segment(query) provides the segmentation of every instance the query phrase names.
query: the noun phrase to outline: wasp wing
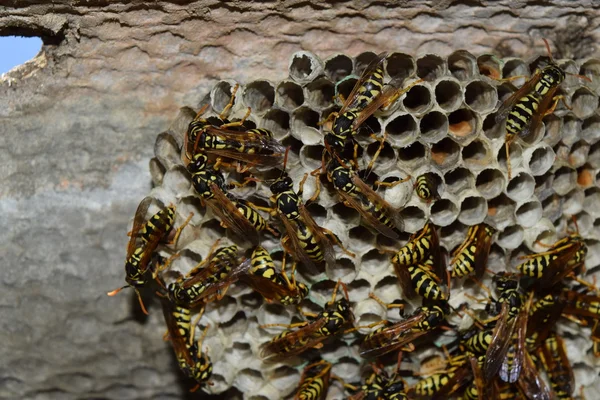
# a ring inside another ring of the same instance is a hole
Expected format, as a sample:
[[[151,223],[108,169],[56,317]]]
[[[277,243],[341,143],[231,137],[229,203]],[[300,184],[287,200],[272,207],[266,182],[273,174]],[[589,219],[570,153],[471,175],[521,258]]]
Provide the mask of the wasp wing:
[[[400,348],[426,333],[428,331],[413,329],[416,325],[425,319],[425,315],[421,313],[389,326],[374,334],[360,344],[360,355],[365,358],[378,357]]]
[[[535,86],[539,81],[541,77],[541,73],[537,73],[526,82],[515,92],[507,99],[503,103],[499,108],[496,114],[495,119],[496,123],[500,123],[506,118],[508,114],[512,109],[515,104],[523,97],[531,92]]]
[[[517,318],[509,319],[508,307],[506,303],[502,303],[502,307],[500,316],[492,332],[492,338],[486,353],[486,358],[483,371],[486,381],[491,381],[493,377],[497,374],[509,349],[513,332],[516,324]]]
[[[351,92],[346,99],[343,105],[338,114],[341,115],[348,110],[354,108],[357,104],[359,98],[358,94],[362,93],[360,90],[366,81],[371,78],[372,73],[384,62],[387,56],[387,53],[380,53],[372,60],[363,72],[358,80],[355,84]]]
[[[512,341],[507,352],[507,355],[502,362],[499,372],[500,379],[505,382],[512,383],[516,383],[521,372],[523,359],[525,350],[525,340],[527,331],[528,311],[528,307],[522,307],[517,317],[516,330],[512,336]]]
[[[404,227],[403,221],[398,212],[388,203],[377,194],[374,190],[361,180],[357,174],[353,174],[352,179],[353,183],[357,186],[364,198],[363,200],[365,204],[370,203],[378,210],[384,214],[394,225],[397,230],[402,231]],[[364,205],[359,204],[360,206],[358,210],[364,218],[365,217],[373,227],[381,233],[391,238],[396,239],[400,236],[391,228],[382,223],[367,210],[364,209]]]
[[[534,400],[549,400],[553,398],[547,385],[541,377],[538,370],[534,364],[529,352],[525,351],[523,359],[523,365],[521,373],[517,382],[518,386],[527,397],[528,398]]]
[[[145,197],[139,204],[136,210],[130,235],[130,239],[128,243],[127,252],[127,258],[129,258],[133,253],[138,246],[139,230],[145,225],[146,221],[146,217],[148,209],[153,199],[150,197]]]
[[[480,279],[483,275],[486,268],[492,242],[491,236],[488,235],[486,227],[484,224],[480,224],[477,229],[476,238],[476,248],[474,264],[475,278]]]
[[[306,226],[301,226],[297,221],[293,221],[287,218],[284,213],[278,211],[278,214],[287,232],[287,235],[291,244],[291,249],[294,257],[307,267],[310,273],[316,275],[320,274],[314,261],[309,256],[298,237],[299,232],[306,231],[304,228],[309,228]]]
[[[284,336],[278,337],[261,346],[260,356],[264,361],[290,357],[299,354],[308,349],[317,345],[328,337],[313,334],[327,323],[326,318],[321,317]]]
[[[195,364],[191,354],[187,346],[188,340],[181,332],[179,328],[175,316],[172,314],[177,311],[175,305],[166,298],[161,298],[161,302],[163,313],[167,327],[169,336],[171,342],[178,360],[184,359],[189,368],[193,368]]]
[[[331,267],[335,264],[336,259],[335,254],[331,240],[323,233],[323,228],[320,227],[309,213],[304,204],[301,204],[299,208],[300,216],[302,220],[313,234],[323,254],[325,262]]]

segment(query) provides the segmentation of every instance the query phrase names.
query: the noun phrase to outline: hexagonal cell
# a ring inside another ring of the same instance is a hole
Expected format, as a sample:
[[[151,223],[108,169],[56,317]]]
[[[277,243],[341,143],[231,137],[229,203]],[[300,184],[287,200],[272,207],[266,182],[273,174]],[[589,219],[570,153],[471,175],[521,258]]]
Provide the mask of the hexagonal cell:
[[[409,114],[398,112],[385,121],[384,129],[388,136],[388,140],[396,146],[406,146],[413,142],[417,137],[419,133],[418,125],[415,117]]]
[[[511,199],[515,201],[521,201],[530,197],[534,194],[535,186],[535,179],[529,173],[524,170],[519,171],[517,170],[513,170],[513,177],[509,182],[506,191],[507,196]]]
[[[496,241],[500,246],[506,249],[515,249],[519,247],[523,241],[524,237],[524,229],[517,225],[513,225],[511,226],[507,226],[503,231],[499,232]]]
[[[588,163],[578,169],[577,174],[577,183],[580,187],[585,188],[591,187],[596,184],[598,176],[595,175],[595,171]]]
[[[400,166],[410,170],[427,162],[429,154],[426,150],[425,146],[419,142],[415,142],[410,145],[398,149],[398,163]]]
[[[502,71],[500,65],[500,60],[494,55],[489,54],[485,54],[477,57],[477,64],[480,75],[486,76],[492,79],[497,80],[502,79]]]
[[[515,202],[507,197],[504,193],[488,201],[488,216],[498,230],[502,230],[509,225],[514,224],[514,220]]]
[[[378,58],[378,54],[368,51],[360,54],[355,58],[355,66],[354,75],[360,76],[364,71],[374,60]]]
[[[543,212],[543,216],[553,221],[557,220],[563,216],[562,205],[564,201],[563,197],[556,194],[553,194],[542,201]]]
[[[466,85],[465,92],[465,102],[468,107],[475,112],[486,113],[491,111],[496,107],[498,100],[496,88],[488,83],[481,80],[475,80]]]
[[[422,140],[426,142],[433,143],[437,142],[446,136],[448,132],[449,124],[447,117],[441,112],[434,111],[425,115],[420,121],[420,128],[421,136]]]
[[[409,111],[413,114],[419,114],[424,113],[432,107],[433,103],[431,91],[429,87],[422,84],[418,84],[420,85],[413,86],[405,95],[403,102],[405,109]]]
[[[449,192],[455,193],[459,193],[468,189],[473,188],[475,183],[475,179],[473,174],[468,168],[459,167],[447,172],[444,176],[444,180],[446,188]]]
[[[399,211],[401,217],[404,222],[404,230],[407,232],[413,233],[419,230],[425,225],[427,217],[426,216],[425,211],[417,206],[408,206]]]
[[[577,172],[575,169],[567,167],[561,167],[555,172],[555,176],[553,184],[553,188],[558,195],[563,196],[565,195],[575,187],[576,183],[577,176]]]
[[[581,135],[582,139],[589,143],[589,144],[593,144],[600,139],[600,115],[595,114],[590,117],[584,120],[581,127],[582,129]]]
[[[525,167],[530,171],[532,175],[537,176],[545,174],[552,166],[555,160],[556,156],[552,148],[546,144],[541,143],[539,146],[527,148],[523,153],[523,160]]]
[[[288,69],[290,78],[299,83],[305,84],[310,82],[323,73],[323,66],[321,61],[317,56],[312,53],[304,51],[299,51],[292,55]]]
[[[278,140],[282,140],[288,135],[290,127],[290,115],[286,111],[276,108],[272,108],[264,115],[260,123],[260,126],[265,129],[267,129],[272,132],[274,138]]]
[[[302,87],[296,83],[292,81],[283,81],[278,84],[276,89],[275,98],[275,103],[282,108],[290,111],[295,109],[300,106],[304,103],[304,95]]]
[[[491,113],[486,116],[483,122],[482,128],[485,136],[490,139],[496,139],[503,138],[505,135],[504,122],[498,123],[496,120],[497,113]]]
[[[519,167],[522,163],[523,159],[522,148],[516,141],[512,141],[509,146],[509,152],[511,168],[513,172],[512,174],[514,177],[514,170]],[[507,170],[507,161],[506,146],[504,145],[499,148],[496,158],[499,164],[504,170]]]
[[[338,279],[345,283],[353,281],[358,273],[357,264],[360,260],[353,260],[345,256],[340,256],[342,257],[337,257],[336,262],[334,266],[326,265],[326,274],[329,279],[335,282],[339,280]]]
[[[536,56],[529,64],[529,67],[530,71],[535,72],[535,71],[543,69],[543,68],[548,65],[553,61],[546,55]]]
[[[572,115],[568,115],[563,118],[562,136],[561,140],[564,144],[569,146],[580,140],[581,136],[582,128],[582,121]]]
[[[407,180],[392,187],[385,188],[384,199],[395,208],[401,208],[407,203],[411,196],[413,191],[413,184],[410,179]],[[397,168],[392,168],[392,172],[389,172],[381,176],[378,181],[390,183],[405,180],[408,176]]]
[[[325,62],[324,70],[326,74],[332,81],[337,82],[344,78],[352,73],[353,67],[353,60],[349,57],[343,54],[338,54],[328,58]]]
[[[291,129],[292,135],[305,144],[313,145],[322,141],[322,136],[319,130],[319,125],[320,117],[318,112],[306,106],[302,106],[295,110],[292,114]]]
[[[333,82],[327,78],[321,77],[305,85],[305,90],[306,94],[305,97],[309,106],[320,110],[332,105],[333,98],[335,93],[335,86]]]
[[[152,184],[155,186],[161,186],[166,170],[165,168],[155,156],[149,162],[149,169],[152,180]]]
[[[519,76],[523,78],[511,80],[512,84],[520,88],[528,79],[530,72],[527,64],[521,59],[516,58],[512,59],[505,60],[502,70],[502,74],[503,78],[507,78]]]
[[[571,101],[569,103],[572,108],[572,112],[579,118],[586,118],[592,115],[598,108],[598,96],[596,95],[587,88],[583,87],[576,90],[571,97]]]
[[[487,214],[488,210],[487,202],[484,198],[473,193],[465,195],[460,203],[460,212],[457,219],[462,223],[469,226],[483,222]]]
[[[554,224],[547,218],[542,218],[537,224],[525,231],[524,243],[531,252],[543,252],[548,250],[548,246],[556,242],[556,229]]]
[[[371,249],[362,256],[361,263],[361,269],[364,269],[364,271],[373,276],[380,276],[384,273],[389,269],[390,261],[390,255],[381,253],[376,249]]]
[[[440,56],[433,54],[429,54],[417,59],[416,65],[417,63],[417,76],[427,81],[433,81],[446,74],[446,65],[445,61]]]
[[[244,103],[251,108],[253,114],[258,115],[262,115],[273,106],[275,99],[275,88],[269,81],[263,80],[258,80],[250,83],[244,88],[243,95]]]
[[[229,103],[233,94],[233,90],[236,84],[235,81],[228,81],[222,80],[217,83],[211,91],[210,96],[210,101],[212,109],[215,113],[221,113]],[[234,100],[234,107],[238,102],[236,101],[239,94],[239,89]]]
[[[475,140],[462,149],[462,158],[464,163],[466,167],[472,170],[478,170],[483,168],[491,164],[493,160],[491,149],[489,147],[488,143],[481,140]]]
[[[343,79],[336,83],[335,88],[335,92],[336,96],[341,95],[346,100],[349,96],[358,80],[355,76],[350,76]]]
[[[577,168],[581,167],[587,160],[590,148],[590,145],[583,141],[579,141],[572,146],[568,159],[571,166]]]
[[[392,52],[387,56],[386,71],[389,76],[393,79],[397,79],[408,78],[414,75],[416,70],[416,63],[413,57],[409,55],[404,53]]]
[[[382,173],[388,170],[395,164],[396,160],[396,154],[393,148],[388,142],[384,142],[383,147],[379,153],[379,155],[375,162],[373,167],[373,171],[377,173]],[[375,155],[375,154],[380,148],[380,142],[373,142],[368,146],[363,154],[363,158],[365,163],[365,166],[369,164]]]
[[[585,190],[585,198],[583,204],[584,208],[588,213],[594,217],[598,218],[600,215],[600,189],[595,187],[591,188]]]
[[[353,226],[358,226],[360,223],[360,215],[357,211],[350,207],[345,206],[343,203],[338,203],[329,209],[331,213],[330,215],[335,215],[336,218],[342,222],[348,225],[348,227]]]
[[[454,52],[449,56],[448,55],[447,63],[450,74],[459,80],[464,81],[468,80],[476,74],[477,61],[476,57],[467,51],[465,50],[459,50]]]
[[[588,161],[591,165],[592,167],[596,168],[600,168],[600,141],[593,144],[590,148],[590,149],[588,157]]]
[[[460,143],[464,143],[474,138],[481,126],[481,121],[478,115],[472,111],[464,108],[455,111],[450,114],[448,118],[449,122],[449,129],[450,135]]]
[[[356,141],[363,147],[369,144],[373,141],[372,136],[377,135],[382,131],[381,127],[380,120],[372,116],[365,120],[360,126],[357,134],[355,137]]]
[[[442,198],[442,199],[435,201],[431,206],[430,212],[432,221],[435,225],[440,227],[447,226],[454,222],[458,216],[459,208],[457,204],[452,200],[448,198]]]
[[[457,109],[461,106],[463,99],[463,93],[460,85],[457,81],[447,78],[445,78],[438,81],[435,86],[435,99],[440,108],[448,112],[451,112]]]
[[[593,87],[597,87],[600,82],[600,60],[596,59],[589,59],[582,63],[578,73],[580,75],[588,77],[592,81],[587,84]]]
[[[503,191],[506,184],[506,180],[503,174],[498,170],[494,168],[488,168],[480,172],[476,179],[476,189],[483,197],[487,199],[491,199],[499,195]]]
[[[181,164],[180,149],[180,145],[172,135],[166,132],[163,132],[157,136],[154,147],[154,154],[164,169],[170,169]]]
[[[581,211],[574,216],[576,220],[579,233],[583,236],[589,235],[594,227],[594,218],[588,213],[584,211]]]
[[[580,188],[576,188],[571,191],[565,195],[564,199],[563,208],[563,212],[568,215],[574,215],[582,211],[584,200],[584,192]]]
[[[537,200],[531,200],[518,205],[515,211],[515,217],[518,224],[524,228],[528,228],[534,226],[542,217],[542,207],[541,203]]]
[[[305,169],[310,171],[314,170],[322,165],[322,157],[324,149],[323,145],[306,145],[301,148],[299,157],[302,165]]]
[[[432,145],[431,152],[431,158],[438,167],[443,171],[447,169],[455,166],[459,159],[460,153],[460,146],[454,141],[448,137],[447,137]]]
[[[374,243],[375,235],[365,227],[360,225],[350,229],[348,233],[349,239],[350,240],[349,247],[358,252],[363,252],[373,247]],[[361,268],[364,268],[364,263],[361,262]]]

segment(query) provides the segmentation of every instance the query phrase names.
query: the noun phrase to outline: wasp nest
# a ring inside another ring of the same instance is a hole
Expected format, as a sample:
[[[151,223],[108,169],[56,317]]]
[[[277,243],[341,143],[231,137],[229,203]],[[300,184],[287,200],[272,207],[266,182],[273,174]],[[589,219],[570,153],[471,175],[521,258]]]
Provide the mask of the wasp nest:
[[[511,76],[530,75],[548,59],[544,56],[528,61],[513,58],[499,59],[489,54],[477,57],[466,51],[456,51],[446,58],[431,53],[418,58],[402,53],[390,53],[385,65],[386,79],[405,78],[405,84],[423,79],[387,109],[366,120],[356,139],[363,149],[360,162],[366,166],[380,145],[369,136],[387,133],[387,140],[372,172],[372,178],[381,181],[413,178],[392,188],[378,190],[382,197],[401,212],[405,233],[401,243],[431,220],[439,229],[441,245],[449,252],[463,241],[470,226],[484,222],[497,229],[487,267],[493,271],[514,270],[519,256],[545,250],[541,243],[552,243],[567,234],[566,223],[573,214],[589,249],[586,261],[588,274],[593,275],[600,262],[600,116],[597,111],[600,80],[600,60],[558,61],[568,73],[588,76],[591,84],[569,74],[560,88],[568,106],[560,104],[531,142],[513,141],[510,146],[512,177],[508,178],[504,128],[494,119],[500,102],[512,94],[526,79],[500,80]],[[377,56],[369,51],[354,58],[338,54],[323,60],[308,52],[294,53],[289,64],[289,78],[279,82],[260,80],[241,85],[228,118],[242,118],[249,106],[251,113],[247,120],[272,132],[275,138],[291,148],[287,169],[297,188],[305,173],[319,168],[324,147],[321,121],[340,108],[337,93],[347,97],[364,68]],[[242,283],[233,285],[222,300],[209,304],[200,326],[211,325],[204,343],[214,364],[213,384],[204,390],[219,393],[236,386],[249,399],[274,399],[288,396],[297,385],[306,359],[299,356],[280,363],[264,363],[259,356],[259,347],[282,330],[259,327],[264,324],[289,323],[299,313],[292,307],[269,304]],[[399,318],[368,297],[371,291],[387,303],[403,297],[388,256],[377,251],[389,241],[362,225],[357,212],[341,204],[334,191],[326,188],[308,208],[318,224],[333,231],[356,258],[339,252],[336,264],[317,276],[300,269],[298,279],[309,284],[311,292],[301,305],[316,312],[330,299],[332,287],[339,278],[346,284],[358,326],[389,317],[393,320]],[[173,262],[172,269],[186,273],[205,256],[216,240],[237,243],[198,199],[180,157],[184,134],[196,111],[185,107],[167,132],[159,134],[150,166],[155,187],[150,195],[165,203],[177,205],[177,225],[193,211],[194,215],[179,240],[181,256]],[[562,322],[558,330],[564,333],[577,387],[585,386],[589,398],[600,398],[600,390],[591,387],[600,369],[600,364],[590,352],[589,329]],[[358,355],[356,333],[327,343],[320,351],[321,357],[333,363],[333,373],[349,382],[357,382],[367,362]],[[237,81],[221,80],[210,93],[210,115],[217,115],[226,107]],[[416,177],[429,172],[436,181],[439,199],[429,203],[419,199],[413,188]],[[256,183],[234,191],[237,196],[267,207],[271,193],[266,183]],[[455,306],[465,301],[464,292],[481,297],[482,293],[474,284],[453,282],[450,302]],[[407,356],[404,365],[418,370],[420,359],[436,350],[418,350]],[[279,241],[267,235],[262,243],[280,262],[283,250]],[[315,179],[308,178],[303,195],[305,203],[315,192]],[[334,383],[327,398],[343,398],[340,386]],[[261,171],[272,179],[279,172]],[[464,325],[457,316],[451,321]]]

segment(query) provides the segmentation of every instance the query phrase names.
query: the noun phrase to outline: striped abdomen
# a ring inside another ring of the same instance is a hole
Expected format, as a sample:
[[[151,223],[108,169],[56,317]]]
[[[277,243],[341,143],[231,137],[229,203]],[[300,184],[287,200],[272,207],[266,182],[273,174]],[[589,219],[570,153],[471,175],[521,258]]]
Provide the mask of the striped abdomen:
[[[534,92],[527,95],[518,100],[512,108],[508,115],[506,125],[506,129],[509,134],[518,135],[528,126],[542,99],[540,95]]]
[[[413,266],[409,266],[408,269],[413,287],[416,293],[425,298],[431,300],[445,300],[446,297],[439,285],[428,270],[417,264]]]
[[[145,245],[149,242],[160,240],[166,233],[170,231],[173,226],[175,215],[175,207],[170,206],[162,209],[152,216],[140,230],[141,239],[144,245]]]

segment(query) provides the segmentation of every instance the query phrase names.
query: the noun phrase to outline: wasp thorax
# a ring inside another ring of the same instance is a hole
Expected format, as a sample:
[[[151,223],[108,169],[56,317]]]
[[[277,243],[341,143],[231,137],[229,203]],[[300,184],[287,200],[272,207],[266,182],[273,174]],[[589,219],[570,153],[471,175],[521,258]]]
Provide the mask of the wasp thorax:
[[[293,189],[293,182],[292,180],[289,176],[285,175],[276,180],[272,185],[271,183],[270,189],[274,194],[278,194]]]

